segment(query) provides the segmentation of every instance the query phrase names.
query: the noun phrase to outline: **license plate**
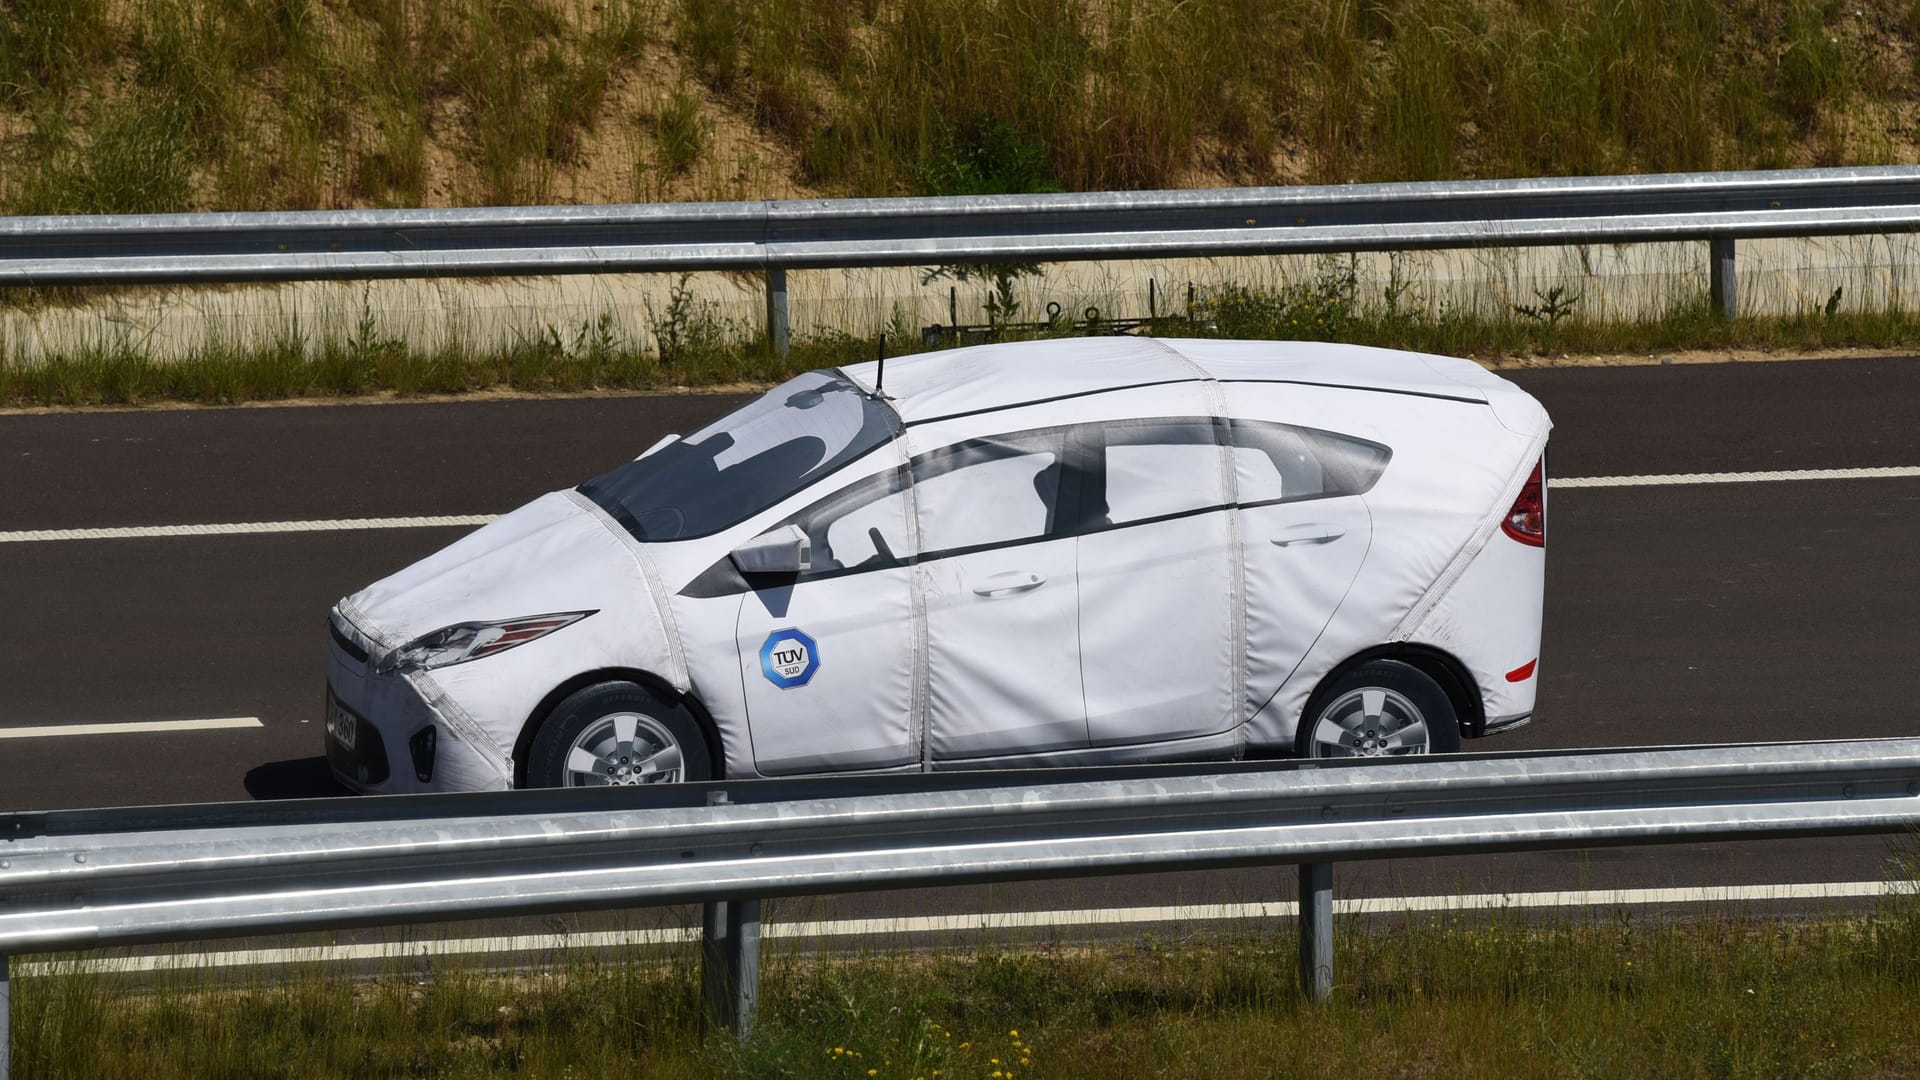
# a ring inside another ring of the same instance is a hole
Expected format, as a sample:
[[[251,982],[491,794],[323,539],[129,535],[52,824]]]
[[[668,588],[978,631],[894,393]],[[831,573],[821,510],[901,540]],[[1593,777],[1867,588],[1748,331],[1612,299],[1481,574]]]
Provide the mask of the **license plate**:
[[[327,726],[330,737],[345,749],[351,751],[355,747],[358,719],[329,695],[328,704]]]

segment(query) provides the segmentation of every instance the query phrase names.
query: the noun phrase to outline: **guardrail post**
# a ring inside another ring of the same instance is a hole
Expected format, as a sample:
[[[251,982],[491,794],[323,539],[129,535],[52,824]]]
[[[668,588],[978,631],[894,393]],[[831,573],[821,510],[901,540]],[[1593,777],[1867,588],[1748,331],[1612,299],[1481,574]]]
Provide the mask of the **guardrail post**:
[[[1711,302],[1722,318],[1730,321],[1735,317],[1737,293],[1735,262],[1735,239],[1730,236],[1709,237],[1710,250],[1709,254],[1710,286]]]
[[[769,345],[775,354],[783,360],[789,356],[789,330],[787,281],[785,268],[769,267],[766,271],[766,326]]]
[[[0,953],[0,1080],[6,1080],[10,1075],[10,1022],[11,994],[7,954]]]
[[[1300,884],[1298,913],[1300,977],[1302,991],[1311,1001],[1323,1001],[1330,995],[1332,984],[1332,863],[1303,863],[1298,866]]]
[[[757,898],[707,902],[703,907],[702,986],[708,1024],[727,1029],[744,1040],[751,1032],[758,999],[760,936],[760,902]],[[720,805],[729,802],[725,792],[709,793],[708,805]]]
[[[743,1039],[750,1035],[757,1006],[759,972],[760,900],[711,901],[704,908],[702,983],[708,1021],[712,1026],[728,1029]]]

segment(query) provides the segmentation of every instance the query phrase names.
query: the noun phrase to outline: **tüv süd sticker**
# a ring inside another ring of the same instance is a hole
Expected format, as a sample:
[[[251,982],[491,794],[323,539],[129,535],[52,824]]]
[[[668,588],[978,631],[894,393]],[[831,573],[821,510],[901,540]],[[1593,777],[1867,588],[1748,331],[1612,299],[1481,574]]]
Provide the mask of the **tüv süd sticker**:
[[[806,685],[820,667],[818,646],[810,636],[798,629],[788,628],[774,631],[759,650],[763,673],[770,682],[784,690]]]

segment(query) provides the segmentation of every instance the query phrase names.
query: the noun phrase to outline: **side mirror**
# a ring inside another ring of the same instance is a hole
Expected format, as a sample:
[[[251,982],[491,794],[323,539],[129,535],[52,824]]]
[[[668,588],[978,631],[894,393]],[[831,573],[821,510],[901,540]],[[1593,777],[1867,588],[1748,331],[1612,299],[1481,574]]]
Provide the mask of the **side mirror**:
[[[798,573],[811,568],[811,545],[809,536],[797,525],[787,525],[746,542],[733,550],[730,556],[736,567],[744,574]]]

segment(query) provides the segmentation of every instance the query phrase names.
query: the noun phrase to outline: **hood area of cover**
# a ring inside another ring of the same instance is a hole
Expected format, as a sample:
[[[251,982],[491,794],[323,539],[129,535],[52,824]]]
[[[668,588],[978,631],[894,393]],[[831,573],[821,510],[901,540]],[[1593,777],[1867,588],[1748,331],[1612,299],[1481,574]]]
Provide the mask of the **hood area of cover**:
[[[645,577],[622,540],[612,534],[599,519],[562,491],[546,495],[461,538],[447,547],[351,595],[341,606],[353,612],[360,629],[384,651],[446,626],[464,622],[495,621],[555,612],[605,608],[610,595],[649,595]]]

